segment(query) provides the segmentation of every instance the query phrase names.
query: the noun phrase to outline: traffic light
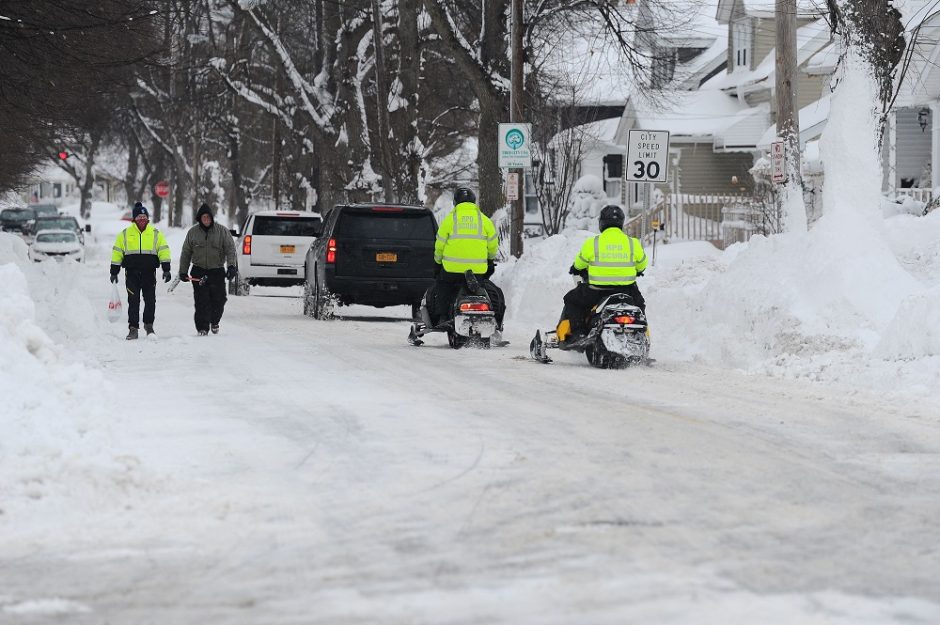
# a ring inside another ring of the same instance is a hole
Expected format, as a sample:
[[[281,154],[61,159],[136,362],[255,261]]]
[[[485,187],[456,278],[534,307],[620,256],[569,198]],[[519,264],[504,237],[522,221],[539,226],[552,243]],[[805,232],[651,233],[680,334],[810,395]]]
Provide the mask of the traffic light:
[[[60,150],[57,154],[59,160],[60,160],[64,161],[68,159],[70,155],[67,151],[63,150]]]

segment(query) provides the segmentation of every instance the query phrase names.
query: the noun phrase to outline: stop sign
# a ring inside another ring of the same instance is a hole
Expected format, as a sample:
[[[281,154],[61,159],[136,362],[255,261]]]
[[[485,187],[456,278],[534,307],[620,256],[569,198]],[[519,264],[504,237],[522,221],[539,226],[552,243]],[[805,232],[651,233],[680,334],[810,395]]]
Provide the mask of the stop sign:
[[[163,180],[158,182],[154,186],[154,193],[158,196],[162,198],[168,197],[170,193],[170,186],[168,181]]]

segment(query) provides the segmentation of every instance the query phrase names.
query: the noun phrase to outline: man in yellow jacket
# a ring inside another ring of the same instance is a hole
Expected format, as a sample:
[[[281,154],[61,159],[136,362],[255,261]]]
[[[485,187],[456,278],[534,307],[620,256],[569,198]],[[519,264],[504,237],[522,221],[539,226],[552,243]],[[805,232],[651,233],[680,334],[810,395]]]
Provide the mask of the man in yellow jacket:
[[[153,334],[153,324],[155,317],[156,268],[162,265],[164,282],[169,282],[171,278],[171,259],[170,250],[164,235],[150,224],[148,210],[138,201],[133,208],[132,215],[134,223],[117,235],[113,248],[110,271],[112,283],[117,283],[121,267],[125,268],[125,284],[128,296],[128,316],[129,332],[126,338],[130,340],[137,339],[140,317],[139,313],[141,294],[144,300],[143,322],[147,335]]]
[[[455,208],[441,221],[435,245],[434,260],[437,265],[433,315],[432,322],[436,325],[447,319],[456,294],[464,281],[463,274],[468,268],[475,274],[488,278],[492,274],[499,245],[498,236],[494,225],[475,203],[475,195],[469,188],[459,188],[454,193]],[[501,325],[501,311],[497,311],[497,323]]]
[[[645,301],[636,283],[636,279],[647,267],[648,259],[640,241],[626,234],[623,230],[625,216],[620,206],[608,205],[603,208],[599,217],[600,234],[585,241],[569,272],[587,279],[564,296],[565,305],[557,331],[559,342],[587,334],[586,322],[591,309],[612,293],[625,293],[631,296],[633,303],[645,311]]]

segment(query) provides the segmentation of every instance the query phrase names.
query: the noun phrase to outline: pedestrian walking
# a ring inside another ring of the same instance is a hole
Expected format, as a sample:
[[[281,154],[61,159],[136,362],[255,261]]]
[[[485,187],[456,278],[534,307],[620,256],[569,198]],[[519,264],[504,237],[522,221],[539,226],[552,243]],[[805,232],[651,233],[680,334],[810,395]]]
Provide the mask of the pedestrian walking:
[[[128,296],[128,322],[129,330],[127,340],[137,339],[140,319],[140,301],[142,296],[144,301],[143,321],[146,335],[154,334],[156,273],[156,269],[162,266],[164,283],[171,280],[171,258],[170,249],[163,234],[149,223],[149,211],[138,201],[132,211],[133,223],[117,235],[113,248],[110,269],[110,281],[117,284],[121,267],[125,269],[125,285]]]
[[[206,280],[192,280],[195,306],[194,320],[196,329],[200,336],[206,336],[211,329],[212,334],[217,334],[227,298],[225,279],[233,280],[237,273],[235,248],[232,235],[225,227],[215,222],[211,209],[207,204],[203,203],[197,213],[197,222],[187,233],[180,256],[179,276],[181,281],[189,281],[194,278]]]

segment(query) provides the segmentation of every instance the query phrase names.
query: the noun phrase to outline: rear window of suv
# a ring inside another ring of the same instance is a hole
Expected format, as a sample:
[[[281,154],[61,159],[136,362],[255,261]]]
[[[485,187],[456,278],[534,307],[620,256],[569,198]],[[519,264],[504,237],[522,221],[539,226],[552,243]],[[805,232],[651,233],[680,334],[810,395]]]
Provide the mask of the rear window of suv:
[[[313,237],[317,236],[318,227],[321,222],[320,218],[306,217],[266,216],[256,216],[251,234],[258,236],[280,236],[303,237]]]
[[[385,239],[411,240],[418,239],[433,239],[435,235],[435,225],[431,214],[420,212],[387,213],[377,212],[362,213],[356,212],[345,212],[341,215],[337,230],[337,235],[347,238]]]

